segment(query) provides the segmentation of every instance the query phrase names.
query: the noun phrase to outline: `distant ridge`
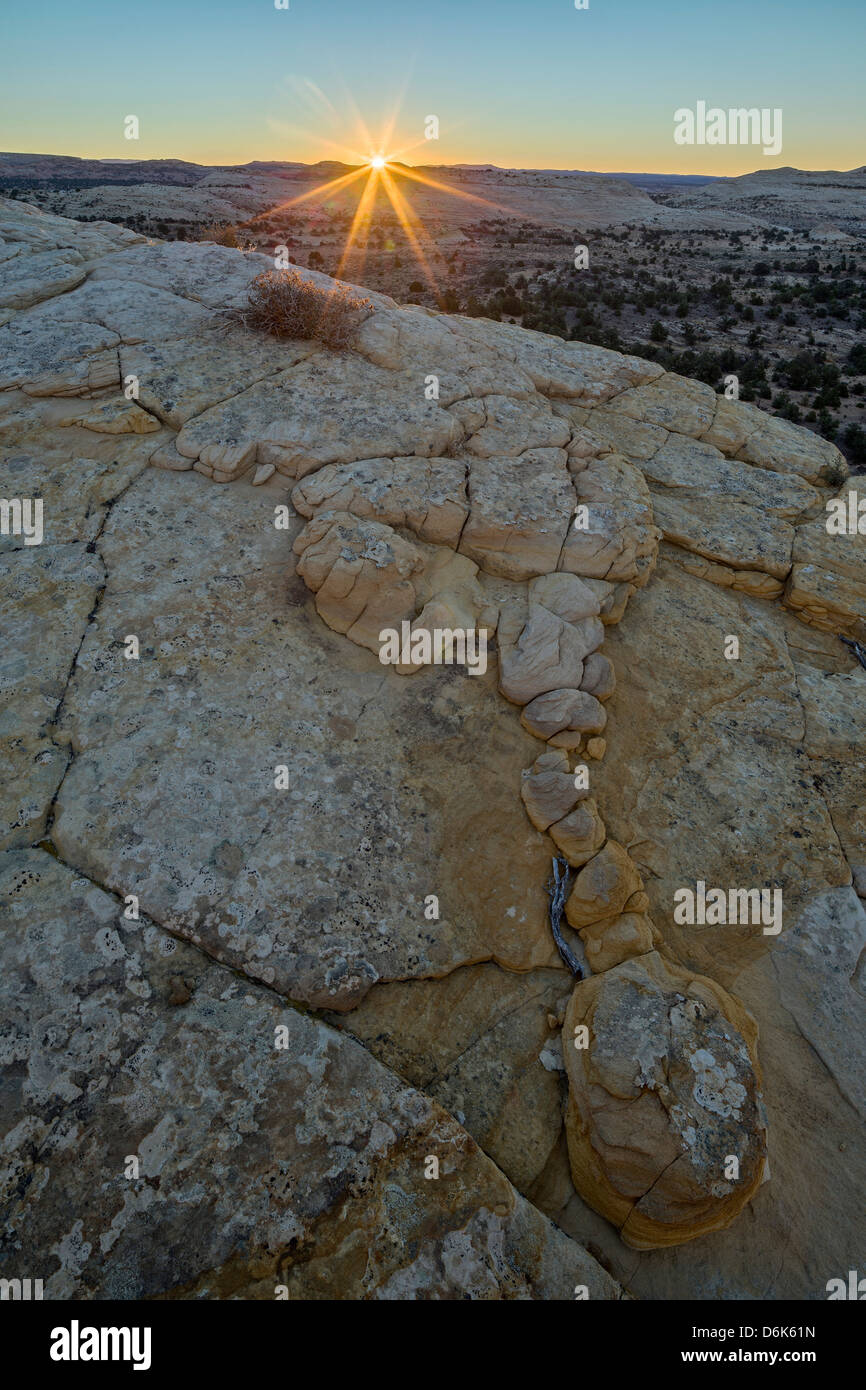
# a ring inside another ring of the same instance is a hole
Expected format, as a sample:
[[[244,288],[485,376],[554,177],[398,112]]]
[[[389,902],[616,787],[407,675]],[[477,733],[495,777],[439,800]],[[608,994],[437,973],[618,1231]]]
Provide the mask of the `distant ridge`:
[[[39,153],[0,152],[0,182],[8,186],[23,185],[67,186],[71,184],[154,183],[192,185],[211,175],[221,173],[301,177],[360,167],[343,161],[323,160],[317,162],[253,160],[241,163],[200,164],[171,157],[138,160],[115,157],[86,158]],[[477,174],[510,174],[531,173],[560,178],[591,178],[625,182],[646,190],[699,188],[710,184],[735,185],[749,179],[769,183],[777,179],[803,179],[809,181],[866,180],[866,165],[847,171],[808,171],[789,167],[757,170],[745,175],[726,177],[703,173],[608,172],[574,169],[504,167],[493,164],[454,163],[412,167],[428,167]]]

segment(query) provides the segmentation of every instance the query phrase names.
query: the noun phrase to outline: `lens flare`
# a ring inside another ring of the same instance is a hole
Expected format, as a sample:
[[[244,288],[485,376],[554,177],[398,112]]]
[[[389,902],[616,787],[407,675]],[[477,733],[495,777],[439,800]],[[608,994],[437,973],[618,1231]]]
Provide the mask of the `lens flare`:
[[[410,181],[448,196],[463,199],[491,212],[509,217],[512,210],[495,202],[439,181],[404,163],[404,155],[427,145],[424,138],[400,148],[394,148],[392,137],[397,118],[396,108],[384,129],[376,140],[355,108],[356,143],[352,145],[323,140],[337,155],[345,166],[351,160],[355,167],[270,208],[267,215],[275,216],[313,201],[357,191],[354,186],[363,179],[359,200],[334,274],[338,280],[343,276],[354,254],[359,253],[363,259],[355,274],[362,275],[370,224],[381,200],[390,205],[410,245],[415,258],[433,294],[439,300],[441,293],[425,250],[433,256],[438,249],[399,185]],[[380,152],[361,154],[378,146]],[[388,155],[381,153],[385,148],[392,152]]]

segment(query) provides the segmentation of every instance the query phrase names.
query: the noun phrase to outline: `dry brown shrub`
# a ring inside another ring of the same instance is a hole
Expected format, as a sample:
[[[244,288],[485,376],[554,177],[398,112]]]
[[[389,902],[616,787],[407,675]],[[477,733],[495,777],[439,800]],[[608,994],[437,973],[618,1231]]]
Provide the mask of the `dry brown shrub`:
[[[238,248],[242,245],[238,238],[238,229],[231,224],[213,224],[202,228],[198,234],[198,240],[204,242],[210,242],[227,247]]]
[[[238,315],[246,326],[267,332],[276,337],[302,340],[317,339],[333,351],[345,348],[357,329],[373,310],[371,300],[356,298],[348,286],[337,284],[331,289],[305,280],[296,270],[264,271],[252,281],[249,288],[249,306]]]

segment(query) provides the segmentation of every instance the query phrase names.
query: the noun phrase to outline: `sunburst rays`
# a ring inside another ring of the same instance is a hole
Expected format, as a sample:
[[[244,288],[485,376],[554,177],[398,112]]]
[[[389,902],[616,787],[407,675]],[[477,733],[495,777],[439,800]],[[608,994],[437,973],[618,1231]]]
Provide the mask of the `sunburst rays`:
[[[320,134],[314,138],[341,157],[341,162],[355,165],[348,172],[326,180],[297,196],[275,205],[260,216],[271,216],[329,196],[346,192],[365,179],[335,273],[336,278],[342,278],[350,261],[357,254],[359,263],[352,268],[356,275],[362,272],[366,262],[368,238],[366,234],[376,209],[380,192],[393,212],[433,294],[440,299],[441,291],[431,266],[436,247],[421,218],[397,184],[404,179],[446,195],[457,197],[496,212],[513,215],[513,210],[433,178],[406,164],[404,158],[428,143],[424,138],[394,149],[392,143],[399,112],[398,102],[384,123],[379,141],[375,141],[348,91],[346,97],[353,119],[353,144],[331,140]],[[315,89],[321,101],[327,100]]]

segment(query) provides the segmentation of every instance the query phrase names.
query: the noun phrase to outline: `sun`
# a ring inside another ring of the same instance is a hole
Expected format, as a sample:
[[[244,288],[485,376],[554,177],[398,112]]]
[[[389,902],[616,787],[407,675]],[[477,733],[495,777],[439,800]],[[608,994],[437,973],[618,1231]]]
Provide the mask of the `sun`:
[[[405,162],[405,156],[425,144],[425,138],[395,149],[391,140],[396,119],[396,111],[377,139],[373,136],[359,115],[356,122],[358,137],[354,144],[325,141],[338,154],[343,165],[349,165],[349,171],[306,190],[298,196],[279,203],[270,209],[271,214],[282,213],[315,199],[333,198],[363,180],[358,203],[351,221],[340,258],[333,275],[336,280],[341,280],[354,253],[360,250],[361,264],[356,273],[360,276],[366,259],[368,234],[380,199],[389,203],[431,290],[438,299],[440,291],[427,255],[437,250],[424,226],[405,195],[405,184],[410,181],[451,197],[459,198],[500,214],[510,215],[510,209],[459,188],[438,181]]]

